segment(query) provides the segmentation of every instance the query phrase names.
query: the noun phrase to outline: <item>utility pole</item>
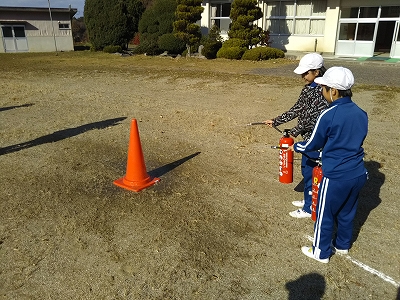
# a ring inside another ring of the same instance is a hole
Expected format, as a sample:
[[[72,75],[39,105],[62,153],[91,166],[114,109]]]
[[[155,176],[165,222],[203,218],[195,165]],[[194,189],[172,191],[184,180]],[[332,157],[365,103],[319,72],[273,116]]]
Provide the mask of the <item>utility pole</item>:
[[[55,32],[52,16],[51,9],[50,0],[48,0],[49,12],[51,22],[52,26],[53,35],[55,47],[56,55],[58,52],[57,45],[56,41]]]

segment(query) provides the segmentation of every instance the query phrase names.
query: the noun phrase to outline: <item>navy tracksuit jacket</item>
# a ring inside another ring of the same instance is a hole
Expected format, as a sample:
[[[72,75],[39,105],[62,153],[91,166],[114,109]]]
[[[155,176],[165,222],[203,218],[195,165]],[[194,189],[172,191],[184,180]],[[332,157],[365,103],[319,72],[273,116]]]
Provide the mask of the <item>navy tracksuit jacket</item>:
[[[334,223],[337,222],[337,232],[333,242],[334,246],[339,249],[349,249],[351,245],[353,222],[357,207],[357,199],[360,191],[367,179],[367,172],[363,163],[364,151],[362,147],[368,128],[368,114],[361,109],[348,96],[333,101],[326,110],[322,112],[318,119],[310,139],[306,141],[295,143],[294,150],[301,153],[322,149],[322,162],[323,178],[319,189],[317,211],[317,219],[314,226],[314,256],[321,259],[328,258],[331,254],[331,245]]]

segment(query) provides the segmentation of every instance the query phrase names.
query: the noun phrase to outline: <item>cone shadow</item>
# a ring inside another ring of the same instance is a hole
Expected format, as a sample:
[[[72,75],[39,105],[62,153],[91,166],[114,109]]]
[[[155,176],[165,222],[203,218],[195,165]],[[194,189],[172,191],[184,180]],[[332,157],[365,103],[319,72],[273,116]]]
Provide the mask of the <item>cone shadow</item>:
[[[195,153],[173,162],[160,167],[148,172],[151,177],[160,177],[165,174],[169,172],[182,164],[200,154],[202,152],[195,152]]]

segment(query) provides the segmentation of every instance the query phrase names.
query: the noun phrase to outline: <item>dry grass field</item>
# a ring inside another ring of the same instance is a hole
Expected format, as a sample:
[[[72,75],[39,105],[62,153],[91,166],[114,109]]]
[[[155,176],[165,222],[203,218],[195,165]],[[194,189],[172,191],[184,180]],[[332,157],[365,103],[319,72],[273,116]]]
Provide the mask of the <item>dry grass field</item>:
[[[301,199],[300,156],[295,156],[295,179],[291,185],[278,182],[278,153],[269,146],[278,144],[280,133],[263,126],[246,126],[248,122],[262,121],[275,116],[289,108],[296,100],[303,84],[299,77],[281,75],[283,70],[292,71],[298,62],[285,59],[260,62],[129,56],[87,52],[51,54],[0,54],[0,200],[0,299],[291,299],[399,299],[400,266],[399,255],[399,212],[400,204],[398,147],[399,143],[400,88],[386,85],[355,83],[353,100],[369,114],[370,126],[365,148],[370,179],[362,191],[355,223],[354,244],[348,256],[334,255],[326,266],[310,259],[301,254],[300,246],[311,245],[309,238],[313,232],[313,220],[292,219],[287,213],[294,209],[291,201]],[[116,187],[112,182],[125,175],[131,119],[137,119],[141,143],[148,173],[161,179],[159,183],[138,193]]]

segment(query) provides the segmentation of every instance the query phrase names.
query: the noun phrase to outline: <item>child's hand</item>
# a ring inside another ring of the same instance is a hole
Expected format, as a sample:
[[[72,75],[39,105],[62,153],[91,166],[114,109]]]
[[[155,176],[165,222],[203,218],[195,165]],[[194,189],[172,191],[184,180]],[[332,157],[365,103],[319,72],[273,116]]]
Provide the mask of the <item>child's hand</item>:
[[[294,145],[290,145],[287,149],[289,151],[294,151]]]
[[[264,123],[270,127],[273,127],[273,120],[267,120],[262,123]]]

